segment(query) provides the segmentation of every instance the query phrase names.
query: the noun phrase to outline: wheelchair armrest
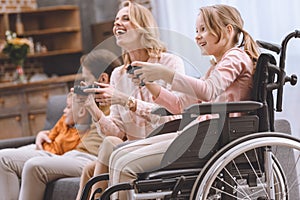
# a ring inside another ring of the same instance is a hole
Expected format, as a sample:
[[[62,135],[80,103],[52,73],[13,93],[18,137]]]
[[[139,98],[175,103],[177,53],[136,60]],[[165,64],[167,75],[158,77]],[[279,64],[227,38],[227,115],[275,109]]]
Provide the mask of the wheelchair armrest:
[[[103,181],[108,181],[109,179],[109,173],[104,173],[106,174],[102,174],[98,176],[92,177],[86,184],[83,190],[81,197],[82,200],[88,199],[89,193],[93,185],[98,182]]]
[[[245,112],[254,111],[262,107],[262,103],[254,101],[237,101],[239,102],[235,102],[215,103],[204,103],[194,104],[190,106],[185,109],[183,114],[193,114],[202,115],[209,114],[226,113]],[[155,114],[162,116],[166,116],[171,115],[173,114],[163,107],[159,107],[157,108],[150,113]]]
[[[110,200],[110,195],[114,193],[115,192],[123,190],[129,190],[134,189],[134,187],[132,183],[126,182],[124,183],[120,183],[107,188],[103,193],[101,197],[101,200]]]
[[[26,145],[35,143],[35,136],[29,136],[27,137],[21,137],[17,138],[5,139],[0,140],[0,149],[11,148],[16,148]]]
[[[163,178],[171,178],[181,176],[192,175],[199,174],[201,170],[201,168],[192,168],[188,169],[184,169],[166,170],[161,170],[150,172],[148,172],[138,173],[138,180],[156,179]]]
[[[206,103],[194,104],[190,106],[185,109],[183,114],[189,114],[194,115],[192,114],[200,115],[211,114],[232,113],[247,112],[254,111],[262,107],[262,103],[254,101],[237,101],[239,102],[235,102],[215,103]]]

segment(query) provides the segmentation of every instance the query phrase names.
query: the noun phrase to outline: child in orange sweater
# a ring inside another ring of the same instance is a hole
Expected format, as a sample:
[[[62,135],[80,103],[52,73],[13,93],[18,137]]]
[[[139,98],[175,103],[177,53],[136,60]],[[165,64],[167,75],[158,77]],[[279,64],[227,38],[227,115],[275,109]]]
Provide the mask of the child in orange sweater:
[[[80,135],[78,134],[78,130],[74,127],[74,123],[72,107],[72,93],[69,93],[66,106],[63,112],[64,112],[63,116],[60,118],[56,124],[51,130],[47,131],[40,131],[37,136],[36,141],[36,148],[39,150],[43,150],[59,155],[65,154],[64,153],[74,149],[79,143],[80,141]]]

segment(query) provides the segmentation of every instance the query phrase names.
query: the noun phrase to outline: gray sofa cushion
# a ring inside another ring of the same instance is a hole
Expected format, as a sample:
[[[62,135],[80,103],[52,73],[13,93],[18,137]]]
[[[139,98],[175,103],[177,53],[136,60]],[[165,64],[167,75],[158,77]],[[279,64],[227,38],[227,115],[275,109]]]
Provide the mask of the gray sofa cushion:
[[[71,177],[69,178],[62,178],[55,181],[53,181],[47,184],[47,186],[44,197],[44,200],[75,200],[76,198],[77,193],[79,189],[80,177]]]
[[[289,121],[288,121],[284,119],[278,119],[274,121],[274,127],[276,132],[280,132],[284,133],[291,134],[291,127]]]
[[[49,97],[47,105],[46,118],[45,124],[44,126],[44,130],[50,130],[56,123],[59,120],[63,113],[64,108],[66,107],[66,103],[67,95],[55,95],[50,97]]]

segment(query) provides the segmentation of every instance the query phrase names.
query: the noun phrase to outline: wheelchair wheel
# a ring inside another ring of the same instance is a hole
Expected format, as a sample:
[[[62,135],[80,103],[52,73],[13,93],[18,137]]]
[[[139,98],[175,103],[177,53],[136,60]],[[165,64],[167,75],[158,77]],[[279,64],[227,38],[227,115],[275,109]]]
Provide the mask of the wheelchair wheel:
[[[219,199],[225,200],[230,199],[251,199],[255,200],[274,199],[278,200],[299,199],[299,189],[300,177],[299,173],[300,159],[300,140],[284,133],[269,132],[265,133],[257,133],[246,136],[232,142],[224,147],[216,154],[212,157],[202,170],[194,184],[191,194],[191,199],[203,200],[210,199],[218,200]]]

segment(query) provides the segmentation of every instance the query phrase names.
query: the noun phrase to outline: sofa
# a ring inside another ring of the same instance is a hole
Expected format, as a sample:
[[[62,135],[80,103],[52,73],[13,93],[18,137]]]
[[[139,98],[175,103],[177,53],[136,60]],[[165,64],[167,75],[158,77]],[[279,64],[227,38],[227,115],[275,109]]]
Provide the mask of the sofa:
[[[64,178],[53,181],[47,184],[46,192],[45,193],[44,200],[73,200],[76,198],[77,192],[79,188],[80,177],[72,177],[68,178]],[[66,99],[67,95],[55,95],[49,97],[47,105],[46,115],[46,119],[44,127],[44,130],[48,130],[52,128],[61,116],[66,105]],[[35,136],[30,136],[26,137],[16,138],[10,139],[6,139],[0,140],[0,149],[9,148],[18,148],[18,147],[34,143],[35,141]]]
[[[77,192],[79,188],[80,177],[71,177],[67,178],[62,178],[51,182],[47,184],[47,187],[45,193],[44,200],[73,200],[76,198]],[[49,97],[48,103],[47,105],[46,120],[44,129],[49,129],[54,126],[56,122],[62,114],[66,103],[66,95],[58,95]],[[17,138],[0,140],[0,149],[9,148],[16,148],[24,145],[31,144],[35,142],[35,136],[31,136],[27,137]],[[289,122],[283,119],[278,119],[280,120],[275,120],[275,130],[279,132],[291,133],[291,128]],[[293,196],[298,196],[299,192],[297,191],[293,191]]]

